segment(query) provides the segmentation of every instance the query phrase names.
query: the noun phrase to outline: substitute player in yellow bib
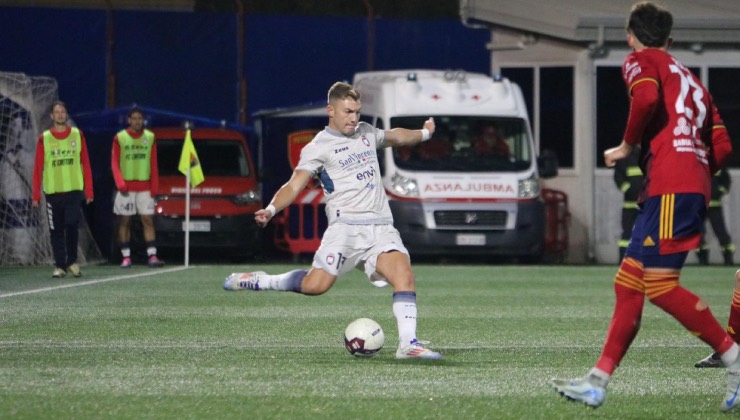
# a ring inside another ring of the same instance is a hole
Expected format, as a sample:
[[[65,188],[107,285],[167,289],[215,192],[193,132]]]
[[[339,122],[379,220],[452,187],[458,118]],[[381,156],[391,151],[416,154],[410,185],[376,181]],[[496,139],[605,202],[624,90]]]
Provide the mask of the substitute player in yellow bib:
[[[89,205],[93,200],[92,174],[85,139],[81,130],[68,125],[68,114],[66,106],[63,102],[57,101],[52,106],[51,118],[53,123],[52,127],[41,134],[37,144],[32,182],[33,186],[32,204],[34,208],[39,207],[42,188],[45,196],[50,233],[55,266],[51,277],[57,278],[64,277],[68,271],[77,278],[82,274],[77,262],[78,252],[78,227],[81,215],[80,202],[84,199]]]
[[[129,268],[132,264],[130,244],[130,227],[131,217],[138,213],[141,219],[147,251],[147,262],[150,267],[161,267],[165,263],[158,258],[155,243],[155,230],[153,221],[154,207],[154,202],[158,189],[158,179],[157,152],[155,141],[155,136],[151,131],[144,128],[144,113],[139,107],[133,107],[128,114],[128,128],[117,133],[113,141],[111,161],[112,172],[118,190],[114,200],[114,212],[118,217],[118,238],[122,255],[121,268]]]

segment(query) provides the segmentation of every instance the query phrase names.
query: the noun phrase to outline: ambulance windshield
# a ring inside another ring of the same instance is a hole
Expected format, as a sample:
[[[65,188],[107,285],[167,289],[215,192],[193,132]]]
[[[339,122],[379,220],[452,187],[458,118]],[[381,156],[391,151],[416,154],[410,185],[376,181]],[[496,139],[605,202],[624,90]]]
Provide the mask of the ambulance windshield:
[[[499,172],[521,171],[530,168],[533,154],[529,133],[525,120],[518,118],[502,118],[459,116],[434,116],[436,129],[431,139],[412,147],[398,147],[393,150],[393,158],[397,168],[409,170],[439,172]],[[421,128],[426,117],[397,117],[391,119],[391,128],[401,127],[411,129]]]

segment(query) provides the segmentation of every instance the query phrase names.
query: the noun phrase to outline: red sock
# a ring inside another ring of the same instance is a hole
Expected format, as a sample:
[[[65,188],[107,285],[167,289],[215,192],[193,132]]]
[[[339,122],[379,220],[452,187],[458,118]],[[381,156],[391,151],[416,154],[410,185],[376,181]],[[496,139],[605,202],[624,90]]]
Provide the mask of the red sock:
[[[601,355],[595,367],[611,375],[626,353],[639,330],[642,311],[644,303],[644,292],[642,280],[642,265],[637,261],[631,258],[625,258],[615,278],[615,284],[614,288],[616,297],[615,308]]]
[[[740,333],[740,291],[734,290],[732,302],[730,309],[729,321],[728,322],[727,331],[734,341],[738,343],[738,333]]]
[[[651,302],[671,315],[676,319],[688,330],[693,334],[708,344],[718,353],[723,354],[735,343],[715,319],[710,309],[705,304],[703,308],[696,308],[701,299],[683,287],[677,285],[675,288],[651,299]]]

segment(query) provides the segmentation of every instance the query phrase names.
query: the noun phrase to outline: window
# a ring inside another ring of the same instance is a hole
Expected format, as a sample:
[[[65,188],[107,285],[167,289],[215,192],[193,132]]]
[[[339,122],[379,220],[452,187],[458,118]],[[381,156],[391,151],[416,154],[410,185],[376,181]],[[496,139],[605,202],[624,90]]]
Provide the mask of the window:
[[[728,167],[733,168],[740,168],[740,153],[736,152],[740,149],[740,68],[709,68],[708,73],[708,88],[724,121],[733,144],[733,152],[728,163]]]
[[[246,155],[241,143],[237,141],[208,139],[198,139],[193,142],[205,176],[249,176],[250,172]],[[158,166],[161,176],[180,175],[178,167],[183,144],[183,140],[157,139]]]
[[[534,133],[535,128],[534,121],[534,116],[535,116],[533,103],[534,99],[534,68],[506,68],[502,70],[502,75],[518,85],[522,91],[528,114],[531,120],[532,126],[530,127]]]
[[[574,110],[573,75],[573,67],[554,67],[550,68],[542,67],[540,71],[540,117],[539,128],[540,150],[548,149],[553,150],[558,158],[559,167],[572,168],[574,164],[573,156],[574,132],[573,114]]]
[[[523,93],[535,136],[539,141],[539,150],[552,150],[558,158],[560,168],[572,168],[574,164],[574,90],[574,69],[571,65],[562,67],[503,68],[501,74],[519,85]],[[535,104],[534,100],[535,92],[539,92],[539,102]]]
[[[606,149],[619,145],[622,140],[629,110],[629,100],[625,85],[622,77],[621,66],[605,66],[597,68],[596,103],[596,165],[600,168],[605,168],[603,153]]]
[[[524,120],[519,118],[502,118],[434,115],[436,129],[431,139],[411,147],[407,146],[394,148],[393,153],[394,161],[399,168],[408,170],[436,172],[500,172],[525,171],[531,167],[532,157],[531,139]],[[412,129],[421,126],[427,117],[395,117],[391,119],[391,126]]]

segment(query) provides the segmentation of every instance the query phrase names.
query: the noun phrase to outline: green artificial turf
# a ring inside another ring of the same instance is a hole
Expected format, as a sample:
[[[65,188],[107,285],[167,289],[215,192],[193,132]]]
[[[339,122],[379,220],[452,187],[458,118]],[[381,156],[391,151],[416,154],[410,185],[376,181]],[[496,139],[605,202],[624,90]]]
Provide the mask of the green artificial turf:
[[[640,334],[610,384],[605,404],[596,410],[566,401],[547,386],[549,378],[585,375],[598,358],[613,308],[612,280],[616,267],[596,266],[431,265],[415,265],[417,280],[418,336],[446,357],[441,361],[399,361],[393,356],[398,342],[390,288],[374,288],[359,271],[340,279],[326,295],[313,297],[281,292],[227,292],[222,289],[223,278],[231,272],[261,269],[275,274],[300,267],[291,265],[242,266],[206,265],[160,270],[137,267],[127,271],[108,265],[83,267],[83,278],[51,279],[49,267],[0,267],[0,418],[105,419],[109,418],[246,419],[557,419],[590,418],[637,419],[690,419],[729,418],[718,411],[725,389],[725,369],[694,369],[692,363],[710,353],[710,349],[663,312],[647,303]],[[686,267],[681,282],[709,302],[715,315],[725,326],[732,294],[734,269],[726,267]],[[386,346],[374,359],[353,358],[343,347],[342,336],[347,324],[360,316],[375,319],[385,328]]]

